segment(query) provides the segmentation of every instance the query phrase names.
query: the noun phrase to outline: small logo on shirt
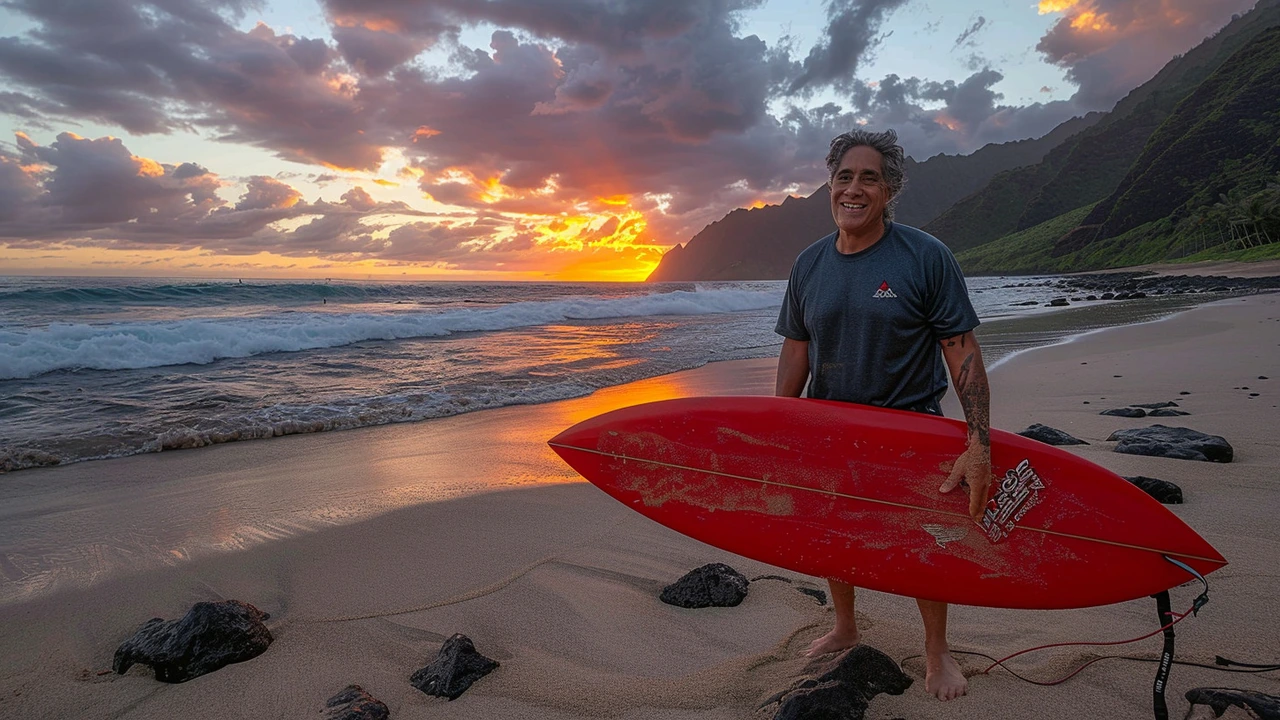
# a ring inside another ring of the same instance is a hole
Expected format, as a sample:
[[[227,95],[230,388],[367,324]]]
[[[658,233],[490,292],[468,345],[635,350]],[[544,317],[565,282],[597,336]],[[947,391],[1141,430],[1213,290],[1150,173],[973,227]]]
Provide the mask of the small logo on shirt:
[[[884,281],[879,288],[873,295],[874,298],[896,298],[898,297],[890,288],[886,280]]]

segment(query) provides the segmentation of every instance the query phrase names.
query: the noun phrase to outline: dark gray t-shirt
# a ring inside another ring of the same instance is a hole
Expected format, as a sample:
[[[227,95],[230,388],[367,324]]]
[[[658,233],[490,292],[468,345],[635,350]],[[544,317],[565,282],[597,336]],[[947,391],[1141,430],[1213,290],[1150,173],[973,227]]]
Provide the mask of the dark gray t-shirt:
[[[942,242],[921,230],[891,222],[884,236],[867,250],[847,255],[837,252],[834,232],[801,252],[793,267],[775,332],[785,337],[809,343],[809,397],[942,414],[939,403],[948,386],[948,375],[938,340],[970,331],[979,325],[961,270],[952,253]]]

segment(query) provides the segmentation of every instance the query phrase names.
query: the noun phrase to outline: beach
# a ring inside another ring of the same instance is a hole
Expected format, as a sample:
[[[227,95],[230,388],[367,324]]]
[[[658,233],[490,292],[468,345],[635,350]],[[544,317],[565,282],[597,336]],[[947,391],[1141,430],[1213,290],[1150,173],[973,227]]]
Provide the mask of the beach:
[[[720,362],[544,404],[504,407],[425,421],[140,455],[0,475],[0,500],[11,535],[26,537],[20,551],[0,555],[0,716],[7,718],[315,717],[328,698],[353,682],[386,703],[395,718],[768,718],[764,700],[814,673],[800,651],[831,624],[831,611],[796,588],[825,588],[825,582],[736,556],[679,535],[636,514],[579,479],[544,444],[559,429],[614,408],[673,396],[772,393],[774,361],[767,358]],[[1280,294],[1225,299],[1150,323],[1105,329],[1012,355],[991,370],[993,426],[1013,431],[1041,422],[1090,442],[1068,449],[1124,476],[1145,475],[1180,484],[1186,501],[1172,509],[1223,553],[1232,564],[1209,576],[1211,603],[1177,627],[1178,660],[1212,664],[1216,654],[1243,662],[1275,663],[1280,642],[1280,524],[1275,519],[1280,482]],[[921,659],[903,663],[916,682],[902,696],[876,696],[867,718],[1150,718],[1154,662],[1103,660],[1061,685],[1041,687],[1023,682],[974,655],[956,655],[970,680],[969,695],[944,705],[925,693]],[[269,613],[274,643],[263,655],[182,684],[161,684],[141,665],[120,676],[109,672],[115,648],[151,617],[177,618],[198,600],[240,599]],[[1145,598],[1117,605],[1068,611],[1021,611],[955,606],[949,619],[952,649],[1001,656],[1046,643],[1134,638],[1157,629],[1155,603]],[[1109,433],[1158,421],[1225,437],[1236,449],[1233,463],[1219,464],[1117,454]],[[418,692],[407,680],[456,632],[502,665],[453,702]],[[868,591],[858,598],[863,642],[899,660],[922,653],[919,619],[912,600]],[[756,579],[738,607],[689,610],[664,605],[657,593],[690,569],[721,561]],[[1157,659],[1159,638],[1116,648],[1058,648],[1017,659],[1017,671],[1038,680],[1054,680],[1101,653]],[[1185,715],[1184,691],[1194,687],[1236,687],[1280,694],[1278,674],[1231,674],[1180,665],[1173,668],[1167,693],[1172,717]],[[1175,400],[1189,416],[1152,421],[1098,415],[1105,408]],[[1174,610],[1188,608],[1200,587],[1194,583],[1172,590]],[[960,416],[953,397],[946,414]]]

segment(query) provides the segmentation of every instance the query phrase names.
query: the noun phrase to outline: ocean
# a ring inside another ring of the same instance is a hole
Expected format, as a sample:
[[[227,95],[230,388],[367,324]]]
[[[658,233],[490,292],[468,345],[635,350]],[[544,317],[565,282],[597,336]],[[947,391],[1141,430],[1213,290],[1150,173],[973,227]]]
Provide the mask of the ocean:
[[[640,284],[406,282],[0,277],[0,472],[309,432],[327,432],[388,423],[422,421],[489,408],[546,402],[589,394],[597,389],[700,366],[715,361],[776,356],[782,339],[773,333],[785,281]],[[1118,302],[1078,302],[1068,309],[1043,307],[1050,299],[1068,294],[1058,277],[969,278],[970,294],[984,326],[978,332],[989,367],[1016,352],[1101,327],[1152,319],[1209,298],[1168,298]]]

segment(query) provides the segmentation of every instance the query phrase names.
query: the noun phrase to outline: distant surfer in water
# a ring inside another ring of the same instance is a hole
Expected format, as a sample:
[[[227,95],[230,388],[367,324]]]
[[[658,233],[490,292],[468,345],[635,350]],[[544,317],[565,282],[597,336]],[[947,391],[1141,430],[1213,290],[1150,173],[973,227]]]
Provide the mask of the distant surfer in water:
[[[895,201],[904,186],[905,157],[893,130],[878,133],[856,130],[833,139],[827,159],[832,214],[838,230],[802,251],[794,264],[776,329],[784,338],[777,371],[776,395],[799,397],[808,382],[809,396],[941,415],[940,403],[950,380],[960,400],[968,427],[968,446],[939,490],[946,493],[967,482],[970,494],[970,514],[979,521],[987,501],[991,477],[988,380],[973,331],[979,324],[958,264],[945,244],[921,230],[892,222]],[[944,701],[966,694],[967,681],[950,653],[946,637],[947,604],[918,599],[925,632],[926,690]],[[804,654],[814,656],[854,647],[860,640],[854,612],[855,587],[829,579],[836,619],[833,630],[814,641]]]

